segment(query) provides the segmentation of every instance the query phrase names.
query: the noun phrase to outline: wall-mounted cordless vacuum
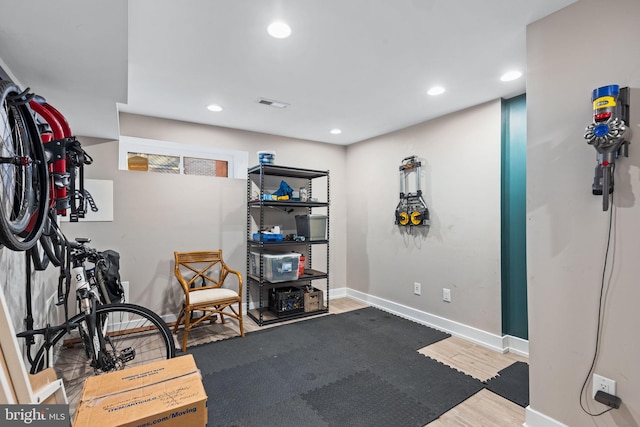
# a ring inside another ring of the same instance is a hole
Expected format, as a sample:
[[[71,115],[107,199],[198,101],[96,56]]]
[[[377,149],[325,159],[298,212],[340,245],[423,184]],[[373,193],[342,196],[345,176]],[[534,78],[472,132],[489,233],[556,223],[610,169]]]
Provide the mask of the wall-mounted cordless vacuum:
[[[608,85],[593,90],[592,96],[593,108],[593,122],[586,127],[584,138],[597,150],[597,164],[592,189],[593,195],[603,195],[603,211],[607,211],[609,207],[609,196],[614,190],[614,178],[615,160],[621,155],[628,157],[628,149],[630,132],[627,126],[629,122],[629,88],[621,88],[617,85]]]

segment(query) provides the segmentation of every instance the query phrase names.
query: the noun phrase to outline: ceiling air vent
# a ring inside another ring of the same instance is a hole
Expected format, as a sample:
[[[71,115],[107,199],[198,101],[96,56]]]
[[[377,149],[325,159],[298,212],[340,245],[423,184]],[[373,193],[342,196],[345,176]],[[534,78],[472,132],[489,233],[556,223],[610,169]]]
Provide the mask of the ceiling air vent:
[[[280,101],[272,100],[264,98],[258,98],[257,101],[260,105],[261,104],[277,108],[286,108],[290,105],[288,104]]]

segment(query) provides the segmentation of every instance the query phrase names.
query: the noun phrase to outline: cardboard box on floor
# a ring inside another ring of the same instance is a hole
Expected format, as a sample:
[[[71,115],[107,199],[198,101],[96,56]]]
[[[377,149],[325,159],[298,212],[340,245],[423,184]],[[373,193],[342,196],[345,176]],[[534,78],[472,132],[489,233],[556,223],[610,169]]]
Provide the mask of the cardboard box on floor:
[[[207,422],[207,396],[203,386],[201,376],[192,355],[186,355],[180,357],[147,364],[88,378],[85,382],[74,420],[73,427],[97,426],[114,427],[142,427],[205,426]]]

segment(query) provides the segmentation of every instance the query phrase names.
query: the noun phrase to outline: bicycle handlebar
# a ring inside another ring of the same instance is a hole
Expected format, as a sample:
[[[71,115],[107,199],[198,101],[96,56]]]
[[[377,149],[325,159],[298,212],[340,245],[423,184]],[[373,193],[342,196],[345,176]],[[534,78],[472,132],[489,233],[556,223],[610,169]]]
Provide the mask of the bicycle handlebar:
[[[96,262],[100,258],[98,249],[88,247],[87,245],[91,240],[88,238],[76,238],[74,242],[69,242],[70,254],[71,260],[73,264],[77,264],[87,259],[91,262]]]
[[[86,247],[86,243],[90,243],[92,239],[88,238],[76,238],[75,241],[69,241],[69,246],[73,249],[87,248]]]

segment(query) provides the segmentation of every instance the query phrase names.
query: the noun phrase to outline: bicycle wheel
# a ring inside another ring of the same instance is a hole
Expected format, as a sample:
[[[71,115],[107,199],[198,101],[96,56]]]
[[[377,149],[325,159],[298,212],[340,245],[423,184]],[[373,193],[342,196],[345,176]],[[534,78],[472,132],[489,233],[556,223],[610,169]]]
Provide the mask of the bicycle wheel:
[[[108,328],[106,336],[107,356],[113,363],[112,371],[175,357],[175,344],[170,330],[164,321],[156,314],[147,308],[132,304],[109,304],[96,307],[96,315],[103,322],[107,322]],[[71,410],[75,411],[85,379],[90,376],[101,374],[103,371],[92,366],[90,356],[93,350],[89,342],[85,347],[82,332],[87,330],[85,317],[81,314],[69,319],[70,333],[62,330],[53,336],[51,343],[54,349],[54,358],[53,367],[59,379],[63,379]],[[33,374],[45,368],[46,348],[42,347],[35,356],[32,370]]]
[[[23,251],[32,247],[41,235],[48,199],[48,170],[44,151],[35,122],[25,102],[17,99],[21,94],[15,85],[6,81],[0,81],[0,175],[2,187],[0,189],[0,242],[12,250]]]
[[[45,222],[43,226],[43,231],[39,241],[47,257],[56,268],[64,264],[64,259],[67,241],[65,236],[61,231],[56,221],[56,216],[55,209],[49,209]]]
[[[35,271],[43,271],[47,269],[50,263],[50,260],[42,245],[38,241],[34,246],[27,251],[31,260],[32,260]]]

